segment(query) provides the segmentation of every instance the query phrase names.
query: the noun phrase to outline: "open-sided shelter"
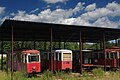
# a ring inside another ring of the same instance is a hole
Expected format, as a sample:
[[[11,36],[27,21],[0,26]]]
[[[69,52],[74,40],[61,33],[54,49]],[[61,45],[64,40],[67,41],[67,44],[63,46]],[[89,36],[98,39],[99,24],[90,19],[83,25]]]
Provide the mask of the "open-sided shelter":
[[[5,20],[1,26],[0,29],[0,41],[11,41],[12,43],[13,44],[13,41],[50,41],[51,47],[50,49],[52,53],[52,42],[79,42],[80,44],[80,51],[81,57],[82,55],[82,43],[85,42],[92,42],[94,43],[99,42],[103,42],[103,49],[105,49],[105,41],[115,40],[116,39],[120,38],[120,29],[104,28],[88,26],[69,25],[59,24],[50,23],[34,22],[25,21],[11,20]],[[52,69],[52,58],[51,60],[51,71]],[[82,69],[82,63],[79,63],[81,64],[81,71]],[[82,57],[81,58],[80,56],[81,62],[82,62]],[[13,50],[13,45],[12,46],[12,52]]]

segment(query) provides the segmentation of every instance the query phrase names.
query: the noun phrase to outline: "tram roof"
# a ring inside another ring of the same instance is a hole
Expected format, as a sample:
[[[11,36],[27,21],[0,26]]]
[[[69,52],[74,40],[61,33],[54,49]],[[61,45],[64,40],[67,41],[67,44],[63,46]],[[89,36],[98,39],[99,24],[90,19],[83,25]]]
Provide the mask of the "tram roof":
[[[0,40],[7,41],[11,41],[11,38],[12,26],[13,28],[14,41],[50,41],[51,39],[51,29],[52,27],[52,32],[53,36],[52,40],[54,41],[67,42],[79,42],[80,38],[80,32],[81,30],[81,34],[82,42],[99,42],[103,40],[103,34],[105,34],[105,40],[107,41],[116,39],[120,38],[120,29],[107,28],[103,28],[91,26],[87,26],[73,25],[58,24],[50,23],[34,22],[24,21],[12,20],[6,19],[8,20],[5,20],[2,24],[0,28]]]

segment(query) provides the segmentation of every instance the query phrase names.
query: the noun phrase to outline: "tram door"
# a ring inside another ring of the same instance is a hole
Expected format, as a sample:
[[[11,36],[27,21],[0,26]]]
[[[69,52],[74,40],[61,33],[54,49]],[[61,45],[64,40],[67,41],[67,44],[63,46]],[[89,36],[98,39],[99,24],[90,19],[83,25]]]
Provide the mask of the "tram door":
[[[61,68],[61,53],[55,52],[54,55],[54,70],[60,70]]]
[[[27,67],[27,63],[26,65],[27,61],[27,54],[22,54],[22,58],[21,69],[23,72],[28,70],[25,68]]]

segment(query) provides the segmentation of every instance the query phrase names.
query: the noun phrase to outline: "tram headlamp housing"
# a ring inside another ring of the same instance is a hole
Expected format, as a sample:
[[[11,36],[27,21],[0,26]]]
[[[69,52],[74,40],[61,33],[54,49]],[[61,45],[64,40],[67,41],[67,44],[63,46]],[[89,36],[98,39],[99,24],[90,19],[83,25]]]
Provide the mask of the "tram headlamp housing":
[[[35,70],[36,68],[37,67],[33,66],[32,69]]]

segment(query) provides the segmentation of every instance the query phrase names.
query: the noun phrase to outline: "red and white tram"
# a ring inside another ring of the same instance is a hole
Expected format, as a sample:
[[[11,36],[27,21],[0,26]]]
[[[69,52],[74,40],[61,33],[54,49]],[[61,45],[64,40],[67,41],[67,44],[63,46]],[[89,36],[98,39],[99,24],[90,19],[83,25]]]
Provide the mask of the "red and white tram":
[[[22,71],[28,74],[33,74],[41,72],[41,63],[40,60],[41,62],[40,57],[40,51],[36,50],[27,50],[23,49],[25,50],[22,49],[20,50],[14,50],[13,53],[13,70],[16,71]],[[11,67],[11,56],[10,58],[11,54],[12,53],[8,53],[8,57],[9,55],[7,62],[8,60],[7,64],[8,62],[8,67],[12,68]]]
[[[105,52],[101,51],[94,51],[94,57],[93,55],[94,61],[93,60],[94,67],[95,65],[98,66],[104,67],[105,63],[105,61],[106,60],[106,67],[106,68],[111,69],[115,69],[119,68],[120,64],[120,48],[118,47],[113,47],[111,48],[105,49],[106,59],[105,60],[105,57],[105,55],[103,53]]]
[[[53,56],[53,63],[52,67],[53,65],[53,69],[54,71],[58,70],[56,71],[61,70],[72,70],[72,52],[73,51],[64,49],[61,49],[57,50],[53,50],[52,54]],[[43,70],[48,69],[50,70],[50,64],[51,60],[49,59],[51,59],[50,55],[50,51],[43,51],[41,54],[41,67]]]

